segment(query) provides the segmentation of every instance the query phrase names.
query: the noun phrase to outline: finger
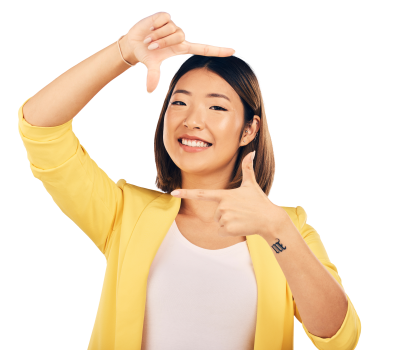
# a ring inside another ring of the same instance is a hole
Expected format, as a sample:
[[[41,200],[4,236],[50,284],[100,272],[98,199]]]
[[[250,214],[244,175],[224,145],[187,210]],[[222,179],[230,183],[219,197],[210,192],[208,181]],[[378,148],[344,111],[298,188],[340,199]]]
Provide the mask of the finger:
[[[163,38],[176,32],[176,30],[181,29],[175,25],[172,21],[170,21],[160,28],[154,28],[150,33],[146,35],[146,39],[148,37],[152,39],[152,41],[154,41]]]
[[[254,151],[252,152],[251,152],[245,156],[242,162],[242,177],[243,175],[241,187],[242,186],[249,184],[255,184],[256,182],[255,174],[253,166],[253,160],[255,155],[255,151]]]
[[[202,44],[192,43],[185,41],[189,46],[189,54],[201,55],[205,56],[209,56],[224,57],[233,55],[236,51],[234,49],[221,47],[214,46]]]
[[[154,29],[153,30],[160,28],[166,24],[171,20],[171,17],[169,13],[165,12],[157,12],[157,13],[151,16],[152,22],[151,20],[151,25]]]
[[[146,66],[147,71],[146,82],[146,91],[149,92],[153,92],[156,88],[160,79],[160,65],[154,64],[152,65]]]
[[[222,200],[223,194],[223,190],[212,190],[192,189],[177,189],[174,191],[172,191],[171,195],[180,198],[203,200],[217,201],[218,202]]]
[[[160,37],[162,38],[148,43],[148,48],[149,50],[160,49],[174,45],[175,45],[179,44],[183,42],[185,38],[184,32],[179,28],[175,31],[175,32],[165,37]],[[157,44],[158,45],[153,45],[153,44]]]

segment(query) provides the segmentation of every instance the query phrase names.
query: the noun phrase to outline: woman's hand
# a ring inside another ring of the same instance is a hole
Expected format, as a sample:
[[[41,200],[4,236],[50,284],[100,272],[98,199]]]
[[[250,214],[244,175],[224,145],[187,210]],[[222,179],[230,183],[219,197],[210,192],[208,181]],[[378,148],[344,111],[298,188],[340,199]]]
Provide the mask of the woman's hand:
[[[185,40],[185,35],[182,29],[176,26],[167,12],[159,12],[143,19],[134,25],[129,31],[125,37],[125,41],[128,45],[129,52],[133,52],[133,55],[138,62],[142,62],[148,69],[147,80],[147,91],[150,92],[154,91],[158,84],[160,76],[160,66],[163,60],[176,55],[189,54],[224,57],[233,55],[235,50],[228,48],[224,48],[201,44],[190,43]],[[150,42],[144,44],[146,38],[151,38]],[[153,48],[155,44],[159,44],[157,48]]]
[[[256,181],[253,165],[253,152],[251,152],[243,159],[242,166],[243,178],[241,186],[235,189],[227,190],[177,189],[171,193],[174,197],[202,200],[210,200],[219,202],[213,218],[221,225],[218,232],[219,236],[244,236],[257,234],[270,241],[279,231],[282,227],[286,227],[288,220],[291,220],[284,209],[272,203],[268,198]]]

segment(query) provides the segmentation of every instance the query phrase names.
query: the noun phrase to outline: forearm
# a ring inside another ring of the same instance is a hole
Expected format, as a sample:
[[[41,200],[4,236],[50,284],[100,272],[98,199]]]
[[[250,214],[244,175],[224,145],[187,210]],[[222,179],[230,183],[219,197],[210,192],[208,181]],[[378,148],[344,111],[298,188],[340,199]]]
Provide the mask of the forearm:
[[[269,237],[266,240],[273,252],[287,280],[303,322],[310,333],[322,338],[330,338],[339,330],[344,320],[347,311],[348,303],[344,289],[340,285],[318,259],[310,249],[289,217],[288,220],[284,220],[282,227]],[[278,253],[272,246],[278,242],[277,238],[280,240],[279,244],[286,248]]]
[[[103,87],[130,67],[122,60],[117,45],[116,41],[105,48],[96,53],[68,70],[42,89],[26,102],[23,108],[24,117],[26,121],[35,126],[49,127],[63,124],[76,116],[79,112]],[[138,63],[127,43],[123,40],[127,37],[123,37],[120,41],[120,45],[124,58],[132,64]]]

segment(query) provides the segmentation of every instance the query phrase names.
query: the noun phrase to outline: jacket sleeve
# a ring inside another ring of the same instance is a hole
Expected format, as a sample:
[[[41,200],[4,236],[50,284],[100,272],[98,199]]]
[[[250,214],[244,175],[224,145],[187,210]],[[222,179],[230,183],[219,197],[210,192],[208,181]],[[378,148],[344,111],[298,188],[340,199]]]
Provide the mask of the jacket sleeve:
[[[35,178],[39,179],[60,209],[66,215],[89,237],[108,260],[109,241],[122,213],[123,192],[91,158],[72,130],[72,119],[64,124],[52,127],[42,127],[30,125],[23,117],[23,106],[30,98],[23,103],[18,112],[18,129],[27,152],[27,156],[30,163],[30,168]]]
[[[322,350],[354,350],[358,342],[361,331],[361,323],[356,311],[347,293],[348,306],[346,316],[340,328],[335,335],[330,338],[321,338],[309,332],[302,321],[301,317],[294,301],[294,315],[302,324],[303,328],[310,339],[317,349]],[[302,237],[313,252],[325,267],[339,283],[343,287],[342,282],[335,265],[331,263],[319,235],[313,227],[306,223],[307,215],[305,211],[301,206],[297,206],[296,210],[298,219],[298,223]]]

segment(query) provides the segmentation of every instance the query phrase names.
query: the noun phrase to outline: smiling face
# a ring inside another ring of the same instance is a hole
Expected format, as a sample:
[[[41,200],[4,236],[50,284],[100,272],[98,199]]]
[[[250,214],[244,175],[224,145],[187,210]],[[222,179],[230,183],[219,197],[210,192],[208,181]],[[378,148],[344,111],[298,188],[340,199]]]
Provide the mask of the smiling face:
[[[240,135],[243,131],[244,117],[244,109],[241,99],[234,89],[220,76],[202,67],[188,72],[181,77],[175,86],[164,117],[164,126],[163,139],[166,150],[175,164],[181,169],[182,173],[200,175],[221,174],[226,177],[230,176],[237,158],[238,150],[241,145]],[[209,144],[195,144],[201,147],[192,147],[192,137],[204,140]]]

